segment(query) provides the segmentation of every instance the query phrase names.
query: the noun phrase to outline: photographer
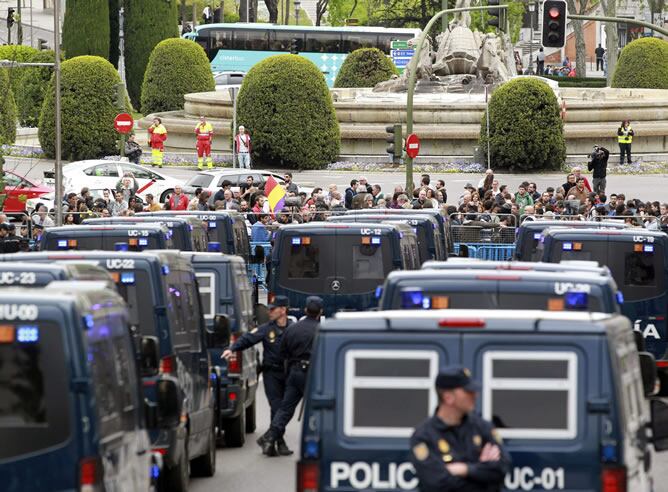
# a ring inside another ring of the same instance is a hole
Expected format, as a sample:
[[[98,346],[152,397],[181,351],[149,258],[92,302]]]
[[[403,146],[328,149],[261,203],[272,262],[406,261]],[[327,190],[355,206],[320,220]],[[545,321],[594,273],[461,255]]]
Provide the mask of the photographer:
[[[607,165],[610,152],[605,148],[595,145],[589,159],[588,165],[588,169],[593,172],[593,193],[605,194],[606,185]]]

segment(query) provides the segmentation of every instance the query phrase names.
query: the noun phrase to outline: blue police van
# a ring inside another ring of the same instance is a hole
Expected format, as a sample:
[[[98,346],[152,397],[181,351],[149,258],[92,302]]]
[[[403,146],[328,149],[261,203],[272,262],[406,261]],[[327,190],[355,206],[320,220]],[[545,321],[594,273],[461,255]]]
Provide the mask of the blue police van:
[[[531,309],[551,311],[578,311],[619,313],[621,300],[614,280],[608,275],[601,275],[595,272],[545,272],[512,270],[451,269],[445,270],[397,271],[388,274],[379,303],[380,310],[401,309],[504,309],[516,310]]]
[[[558,262],[564,260],[576,260],[595,261],[608,266],[623,296],[622,313],[632,321],[634,332],[642,334],[647,350],[654,355],[661,370],[660,375],[668,381],[668,376],[663,369],[668,369],[668,334],[666,322],[668,307],[668,294],[666,290],[668,274],[668,236],[662,232],[633,228],[620,230],[570,229],[550,229],[545,232],[545,237],[540,247],[545,262]]]
[[[542,252],[537,248],[542,239],[544,230],[556,227],[623,229],[628,227],[623,221],[616,220],[598,221],[556,220],[555,220],[524,220],[516,231],[515,251],[512,259],[523,261],[540,261],[542,257]]]
[[[323,299],[326,317],[340,310],[363,310],[375,307],[377,303],[375,292],[390,271],[397,269],[415,269],[419,267],[416,237],[411,228],[403,224],[341,223],[325,223],[283,225],[275,234],[271,260],[269,303],[275,295],[287,296],[290,303],[290,313],[299,318],[303,315],[306,298],[311,295],[318,295]]]
[[[0,287],[14,286],[29,287],[43,287],[54,281],[61,281],[72,280],[105,282],[109,289],[116,291],[115,283],[107,271],[97,266],[86,263],[58,264],[45,264],[23,262],[19,263],[0,263]]]
[[[607,266],[602,266],[594,261],[578,261],[576,260],[553,263],[514,261],[498,260],[484,260],[476,258],[457,257],[453,257],[445,261],[432,261],[424,263],[421,268],[423,270],[453,270],[465,269],[488,270],[526,271],[549,272],[580,272],[597,273],[598,275],[609,276],[611,275],[610,271]]]
[[[433,413],[438,404],[434,384],[437,373],[448,365],[459,364],[469,368],[482,387],[476,410],[494,424],[512,458],[512,467],[505,479],[504,490],[652,491],[649,473],[651,442],[657,452],[668,449],[667,433],[668,405],[659,399],[647,399],[655,391],[656,369],[651,354],[637,352],[628,319],[618,314],[530,311],[435,310],[431,311],[384,311],[364,313],[343,313],[323,322],[315,342],[305,396],[305,406],[298,469],[297,491],[414,491],[420,487],[410,460],[409,437],[416,426]]]
[[[438,221],[433,216],[425,214],[419,215],[413,215],[403,214],[398,216],[389,214],[347,214],[345,215],[327,217],[327,221],[340,223],[345,222],[388,223],[402,223],[411,227],[416,234],[420,263],[430,260],[443,260],[447,258],[444,241],[440,233]]]
[[[205,253],[181,253],[191,262],[197,278],[204,316],[209,332],[214,333],[215,323],[226,322],[230,333],[229,343],[233,343],[244,334],[255,329],[258,323],[250,284],[246,275],[246,265],[240,256]],[[247,433],[256,431],[256,397],[259,378],[258,369],[259,352],[254,346],[242,352],[234,352],[228,361],[220,358],[228,341],[214,339],[209,345],[209,351],[216,375],[213,379],[219,443],[224,444],[229,447],[239,447],[244,445]]]
[[[207,347],[207,335],[195,275],[190,262],[176,251],[131,252],[127,251],[66,251],[8,254],[0,256],[1,262],[65,262],[90,262],[106,269],[116,283],[119,293],[127,303],[131,332],[141,338],[137,350],[138,356],[143,362],[140,369],[144,397],[153,402],[157,402],[159,382],[165,378],[174,378],[181,409],[178,419],[161,426],[152,426],[149,430],[153,450],[163,455],[165,470],[161,477],[161,489],[179,491],[187,489],[190,471],[197,475],[211,476],[215,473],[217,429],[214,402],[210,383],[212,368]],[[225,346],[225,331],[223,327],[214,327],[216,337]]]
[[[179,217],[163,218],[140,217],[136,216],[122,217],[94,218],[84,220],[81,225],[112,225],[116,224],[120,225],[147,224],[156,223],[165,225],[168,229],[172,239],[175,248],[184,251],[207,251],[208,245],[207,231],[205,230],[201,221],[194,217],[189,217],[183,216]]]
[[[129,333],[126,307],[119,295],[105,288],[105,282],[54,282],[44,288],[15,287],[0,290],[0,474],[4,491],[43,490],[91,490],[148,491],[153,489],[153,480],[159,474],[160,460],[155,459],[146,429],[147,425],[164,425],[180,417],[180,402],[176,397],[175,380],[167,379],[156,382],[157,402],[148,405],[141,397],[139,371]]]
[[[37,245],[37,249],[41,251],[56,251],[73,250],[140,251],[152,249],[171,249],[175,247],[169,230],[165,225],[154,224],[110,225],[102,225],[98,226],[88,225],[53,227],[45,229],[40,241]]]

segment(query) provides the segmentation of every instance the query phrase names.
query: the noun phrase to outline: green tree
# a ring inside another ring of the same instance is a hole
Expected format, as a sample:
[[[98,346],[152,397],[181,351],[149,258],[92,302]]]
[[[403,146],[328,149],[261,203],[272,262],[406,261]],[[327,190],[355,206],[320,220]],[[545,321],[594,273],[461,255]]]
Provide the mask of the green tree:
[[[489,130],[489,142],[491,162],[494,169],[507,169],[513,171],[542,170],[557,170],[563,165],[566,155],[565,141],[563,133],[563,123],[560,117],[560,108],[555,94],[547,84],[539,80],[527,78],[520,78],[505,83],[495,90],[488,105],[490,123]],[[479,147],[486,157],[487,151],[487,134],[486,115],[482,117]]]
[[[37,127],[44,97],[50,81],[53,71],[51,67],[30,67],[24,70],[20,78],[15,97],[17,105],[19,122],[23,127]],[[54,52],[50,50],[48,51],[40,51],[35,54],[30,61],[40,63],[54,63]]]
[[[392,75],[397,74],[397,70],[392,61],[380,50],[376,48],[362,48],[354,51],[347,56],[338,73],[333,87],[339,88],[344,87],[374,87],[377,83],[385,81],[390,79]]]
[[[118,67],[119,51],[119,10],[123,0],[109,0],[109,26],[110,30],[109,43],[109,60],[116,68]]]
[[[199,44],[189,40],[176,38],[164,40],[157,45],[151,54],[145,74],[141,97],[141,109],[144,114],[183,109],[184,103],[184,95],[188,93],[211,91],[215,90],[215,83],[207,55]]]
[[[178,37],[178,3],[173,0],[125,0],[125,51],[126,73],[128,92],[134,107],[140,107],[141,90],[148,61],[151,53],[157,44],[164,39]]]
[[[62,158],[73,160],[99,158],[108,155],[117,155],[117,134],[113,127],[113,121],[119,111],[114,104],[113,99],[115,84],[120,83],[120,78],[113,65],[101,57],[89,56],[82,56],[67,60],[61,66],[61,108],[62,134]],[[40,116],[38,136],[42,148],[47,156],[51,158],[55,157],[55,110],[54,106],[55,92],[54,82],[52,77],[45,96]]]
[[[31,62],[39,52],[38,50],[28,46],[18,45],[4,45],[0,47],[0,59],[21,62]],[[31,70],[32,68],[27,67],[25,68],[12,68],[8,74],[13,93],[16,94],[20,86],[22,76],[27,71]]]
[[[13,144],[16,138],[16,128],[17,114],[15,102],[10,85],[10,77],[7,69],[0,69],[0,145]]]
[[[635,88],[668,89],[668,42],[658,38],[641,38],[630,43],[623,49],[617,63],[612,81],[612,87],[621,88]]]
[[[83,55],[92,55],[109,58],[110,29],[109,20],[109,0],[67,0],[62,30],[62,45],[67,59]]]
[[[324,77],[318,68],[310,61],[297,55],[278,55],[267,58],[253,67],[244,79],[238,98],[238,121],[251,132],[253,141],[253,156],[260,164],[299,169],[320,169],[337,158],[340,146],[340,132],[333,105]]]

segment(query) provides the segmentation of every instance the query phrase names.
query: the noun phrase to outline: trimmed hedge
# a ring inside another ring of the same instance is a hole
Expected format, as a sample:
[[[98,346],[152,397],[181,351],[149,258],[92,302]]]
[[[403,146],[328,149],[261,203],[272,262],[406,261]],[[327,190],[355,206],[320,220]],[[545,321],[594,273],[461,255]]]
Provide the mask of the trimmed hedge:
[[[381,82],[389,80],[392,75],[399,74],[392,61],[380,50],[376,48],[362,48],[354,51],[347,56],[338,73],[333,87],[340,88],[349,88],[372,87]]]
[[[566,155],[566,149],[559,104],[551,88],[544,82],[534,79],[520,78],[505,83],[495,90],[488,105],[490,120],[490,146],[491,162],[494,169],[507,169],[513,171],[540,170],[558,170],[563,165]],[[486,116],[483,115],[481,123],[481,135],[479,147],[486,157],[487,151],[487,135]]]
[[[207,55],[199,44],[189,40],[176,38],[164,40],[158,44],[151,54],[144,78],[141,96],[141,109],[144,114],[183,109],[184,103],[184,95],[188,93],[211,91],[215,90],[215,83]]]
[[[40,51],[29,46],[19,45],[4,45],[0,47],[0,59],[3,59],[20,62],[31,62]],[[20,87],[22,75],[26,72],[32,70],[29,66],[25,68],[14,68],[9,72],[10,84],[15,95]]]
[[[607,86],[607,78],[589,77],[564,77],[544,75],[542,77],[559,82],[559,87],[573,87],[596,88],[602,88]]]
[[[84,55],[100,56],[106,59],[109,55],[110,38],[109,11],[109,0],[67,0],[62,30],[62,45],[67,58],[72,58]]]
[[[113,126],[114,117],[120,112],[113,104],[114,85],[120,83],[120,77],[111,63],[101,57],[83,56],[65,61],[61,66],[62,159],[77,160],[97,158],[117,154],[117,134]],[[54,82],[52,78],[44,100],[40,116],[38,136],[42,148],[47,156],[52,159],[55,155],[55,137]]]
[[[141,92],[145,71],[151,54],[156,45],[164,39],[178,37],[179,33],[178,24],[178,2],[174,0],[125,0],[125,55],[127,86],[130,99],[134,107],[139,108],[141,100]]]
[[[617,62],[611,86],[615,88],[636,88],[659,89],[668,89],[668,42],[658,38],[641,38],[630,43],[624,47]]]
[[[7,69],[0,69],[0,145],[7,144],[13,144],[16,139],[16,107],[14,98],[10,86],[8,71]]]
[[[18,118],[21,125],[25,127],[37,127],[42,106],[45,94],[49,84],[53,71],[50,67],[31,67],[24,71],[19,84],[18,89],[15,94],[18,112]],[[31,62],[46,63],[53,63],[55,58],[53,50],[47,51],[39,51],[32,57]]]
[[[297,55],[276,55],[268,58],[255,65],[244,78],[238,98],[237,111],[239,124],[245,126],[251,133],[255,166],[272,166],[297,169],[321,169],[338,157],[340,146],[340,135],[332,101],[323,75],[313,63]]]

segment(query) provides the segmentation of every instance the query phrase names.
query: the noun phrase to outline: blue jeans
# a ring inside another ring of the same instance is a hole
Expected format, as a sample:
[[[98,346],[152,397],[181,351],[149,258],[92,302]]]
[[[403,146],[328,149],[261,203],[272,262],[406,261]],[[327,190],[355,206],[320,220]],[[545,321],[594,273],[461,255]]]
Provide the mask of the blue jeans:
[[[237,156],[239,167],[239,168],[246,169],[251,169],[250,164],[250,154],[248,153],[239,153]]]

